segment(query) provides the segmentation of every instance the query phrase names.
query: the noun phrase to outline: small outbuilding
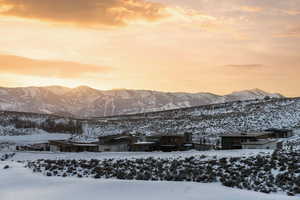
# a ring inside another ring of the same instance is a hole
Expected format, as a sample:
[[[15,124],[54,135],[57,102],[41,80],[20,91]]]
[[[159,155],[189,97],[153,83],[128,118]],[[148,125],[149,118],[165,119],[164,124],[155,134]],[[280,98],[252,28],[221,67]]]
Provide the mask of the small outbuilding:
[[[273,129],[269,129],[263,132],[245,133],[224,134],[222,135],[221,136],[222,149],[226,150],[231,149],[276,149],[281,147],[282,145],[280,141],[277,139],[282,138],[291,137],[293,134],[293,132],[289,130]]]
[[[222,147],[223,150],[238,149],[242,149],[243,147],[243,143],[253,142],[257,142],[258,140],[270,138],[270,133],[268,132],[255,132],[253,133],[243,133],[225,134],[221,135],[221,139]]]

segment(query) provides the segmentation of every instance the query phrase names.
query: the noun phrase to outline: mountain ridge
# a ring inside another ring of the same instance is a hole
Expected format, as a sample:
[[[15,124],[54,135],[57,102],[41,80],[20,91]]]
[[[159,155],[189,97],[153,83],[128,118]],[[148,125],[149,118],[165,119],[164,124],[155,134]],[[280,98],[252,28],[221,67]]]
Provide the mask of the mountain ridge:
[[[223,96],[209,93],[164,92],[148,90],[131,90],[127,89],[111,90],[104,91],[91,88],[87,86],[80,86],[75,88],[71,88],[55,85],[57,86],[33,87],[22,87],[10,88],[0,87],[0,110],[23,112],[31,112],[45,114],[55,114],[63,116],[69,116],[79,118],[101,117],[117,115],[131,114],[158,111],[181,108],[205,105],[209,104],[222,103],[241,100],[262,99],[267,97],[276,98],[283,98],[283,95],[270,93],[257,89],[247,90],[236,92]]]

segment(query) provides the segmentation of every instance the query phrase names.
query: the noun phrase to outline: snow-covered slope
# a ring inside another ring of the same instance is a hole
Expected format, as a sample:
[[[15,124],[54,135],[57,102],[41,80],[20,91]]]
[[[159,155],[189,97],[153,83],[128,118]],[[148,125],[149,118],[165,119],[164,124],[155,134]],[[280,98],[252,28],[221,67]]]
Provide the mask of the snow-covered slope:
[[[190,132],[195,135],[215,136],[219,134],[226,133],[246,132],[266,130],[272,128],[294,128],[300,126],[300,98],[284,98],[282,99],[254,100],[230,102],[228,103],[186,108],[151,113],[99,118],[95,125],[94,132],[98,134],[104,133],[103,134],[129,131],[152,134],[155,133],[167,133]]]
[[[268,93],[262,90],[256,88],[256,89],[240,91],[231,93],[231,94],[225,96],[228,102],[229,101],[243,100],[256,99],[262,99],[266,97],[267,96],[272,98],[276,98],[281,97],[283,96],[279,94],[274,94]]]
[[[20,112],[4,111],[0,111],[0,136],[7,136],[30,135],[43,135],[49,133],[66,133],[68,134],[73,133],[78,134],[82,133],[82,127],[81,123],[77,119],[46,114],[41,114]]]
[[[109,116],[127,114],[149,112],[188,107],[227,102],[239,100],[262,99],[267,96],[277,98],[281,98],[281,94],[271,94],[257,89],[238,92],[223,96],[207,93],[171,93],[143,90],[119,90],[101,91],[85,86],[81,86],[73,89],[60,86],[50,86],[48,87],[35,87],[13,88],[0,88],[0,110],[24,112],[29,112],[60,115],[67,116],[71,116],[79,118]]]
[[[47,132],[50,133],[72,133],[79,134],[83,133],[91,137],[99,135],[115,134],[123,132],[127,132],[148,134],[167,133],[190,132],[195,136],[200,135],[212,136],[215,138],[218,134],[225,133],[244,132],[259,131],[272,128],[293,128],[300,127],[300,98],[283,98],[279,99],[267,99],[229,102],[225,103],[185,108],[147,113],[114,116],[110,117],[92,118],[88,120],[79,120],[75,118],[61,117],[53,115],[12,112],[0,112],[0,135],[20,135],[39,134]]]

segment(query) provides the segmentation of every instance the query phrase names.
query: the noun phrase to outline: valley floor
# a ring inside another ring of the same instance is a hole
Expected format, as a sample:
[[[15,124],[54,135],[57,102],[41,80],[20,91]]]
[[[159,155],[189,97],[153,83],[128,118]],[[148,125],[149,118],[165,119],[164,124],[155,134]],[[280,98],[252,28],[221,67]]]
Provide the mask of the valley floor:
[[[138,181],[104,180],[98,180],[86,178],[81,179],[75,178],[69,178],[47,177],[40,174],[33,173],[30,169],[24,168],[24,164],[10,161],[4,161],[0,163],[0,197],[4,200],[60,200],[104,199],[109,200],[115,200],[119,199],[126,200],[154,200],[161,199],[184,200],[197,200],[201,199],[206,200],[251,200],[255,199],[262,200],[290,200],[300,198],[287,196],[276,194],[266,194],[255,192],[229,188],[216,183],[210,184],[183,182],[160,182]],[[11,168],[4,170],[3,167],[8,164]]]

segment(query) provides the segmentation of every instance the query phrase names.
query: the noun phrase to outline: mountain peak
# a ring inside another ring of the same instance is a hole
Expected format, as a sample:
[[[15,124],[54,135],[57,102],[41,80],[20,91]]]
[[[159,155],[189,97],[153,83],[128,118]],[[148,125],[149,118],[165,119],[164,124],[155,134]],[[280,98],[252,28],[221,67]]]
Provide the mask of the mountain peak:
[[[97,92],[95,93],[99,93],[100,91],[96,89],[90,87],[88,86],[82,85],[77,87],[76,87],[72,89],[72,92],[81,93],[83,94],[91,92],[93,93]]]
[[[249,91],[253,92],[266,93],[268,92],[265,92],[265,91],[258,88],[254,88],[249,90]]]
[[[94,89],[90,87],[85,85],[81,85],[74,88],[75,89],[81,90]]]
[[[284,96],[280,94],[273,93],[269,93],[257,88],[253,88],[255,89],[245,90],[241,91],[233,92],[230,94],[225,96],[227,99],[227,101],[246,100],[257,99],[262,99],[268,96],[272,98],[283,98]]]

